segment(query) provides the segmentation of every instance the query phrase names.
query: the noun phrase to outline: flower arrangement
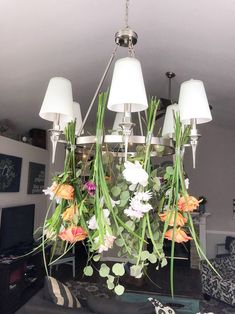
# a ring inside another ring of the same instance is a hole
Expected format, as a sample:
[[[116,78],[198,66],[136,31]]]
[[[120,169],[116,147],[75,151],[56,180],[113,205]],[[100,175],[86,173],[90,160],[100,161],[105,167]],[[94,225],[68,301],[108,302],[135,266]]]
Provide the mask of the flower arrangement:
[[[90,177],[84,182],[82,175],[81,163],[76,163],[76,153],[75,122],[69,123],[65,131],[65,135],[67,144],[64,171],[53,178],[53,185],[43,192],[50,195],[51,200],[56,200],[57,205],[53,213],[49,218],[50,207],[46,215],[43,230],[43,247],[48,243],[52,244],[52,254],[50,263],[54,263],[54,253],[60,239],[64,244],[64,255],[77,241],[84,241],[88,252],[88,261],[83,273],[87,276],[92,276],[94,271],[98,271],[101,277],[106,278],[108,288],[120,295],[124,292],[124,288],[119,282],[119,277],[125,274],[124,263],[116,263],[111,267],[101,262],[98,270],[94,263],[100,260],[103,252],[110,250],[114,244],[118,247],[118,256],[126,259],[131,263],[130,275],[136,278],[141,278],[147,265],[151,263],[156,264],[156,269],[164,267],[167,263],[163,248],[164,238],[172,241],[170,262],[172,295],[173,293],[174,257],[174,250],[175,242],[179,243],[194,240],[200,257],[205,257],[197,238],[194,228],[191,212],[197,209],[200,201],[188,194],[182,163],[184,145],[187,141],[189,129],[182,130],[179,117],[175,115],[175,157],[173,166],[166,167],[166,169],[154,169],[150,157],[152,149],[151,142],[159,102],[155,98],[151,99],[147,112],[147,143],[142,147],[136,147],[137,153],[135,157],[131,157],[125,162],[115,159],[109,150],[103,151],[102,142],[104,127],[103,123],[107,97],[107,93],[101,93],[99,97],[97,116],[96,137],[96,143],[94,149],[94,157],[90,165],[91,170]],[[151,251],[146,247],[149,243],[153,244]]]

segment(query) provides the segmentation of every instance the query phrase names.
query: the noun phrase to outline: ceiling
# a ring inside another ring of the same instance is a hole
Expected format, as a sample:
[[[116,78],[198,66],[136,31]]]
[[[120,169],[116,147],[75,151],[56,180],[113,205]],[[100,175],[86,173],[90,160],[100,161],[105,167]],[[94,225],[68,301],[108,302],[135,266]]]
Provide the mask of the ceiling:
[[[124,25],[125,0],[0,0],[0,120],[9,119],[20,133],[33,128],[48,128],[50,124],[38,117],[38,113],[50,78],[54,76],[63,76],[71,80],[73,88],[74,99],[80,103],[83,117],[92,98],[101,76],[109,59],[114,46],[114,33]],[[219,126],[234,128],[235,106],[235,72],[235,1],[231,0],[220,1],[208,0],[131,0],[129,24],[138,34],[139,40],[135,49],[137,58],[141,61],[147,93],[159,97],[167,97],[168,83],[165,72],[170,70],[177,74],[172,83],[172,92],[173,98],[177,99],[181,82],[191,78],[204,80],[209,102],[213,107],[213,123]],[[119,47],[118,56],[126,56],[126,49]],[[108,87],[111,75],[109,75],[103,89]],[[94,122],[94,114],[89,123]]]

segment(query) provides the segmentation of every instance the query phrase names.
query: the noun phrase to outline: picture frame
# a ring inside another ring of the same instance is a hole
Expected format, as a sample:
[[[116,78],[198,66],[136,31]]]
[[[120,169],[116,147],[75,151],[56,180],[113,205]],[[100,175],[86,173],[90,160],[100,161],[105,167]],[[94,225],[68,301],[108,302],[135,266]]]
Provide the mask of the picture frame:
[[[33,162],[29,162],[28,179],[27,194],[42,194],[43,192],[45,181],[45,172],[46,168],[45,164],[42,164]]]
[[[4,154],[0,154],[0,191],[1,193],[10,192],[19,192],[20,188],[21,169],[22,167],[22,158],[20,157]]]

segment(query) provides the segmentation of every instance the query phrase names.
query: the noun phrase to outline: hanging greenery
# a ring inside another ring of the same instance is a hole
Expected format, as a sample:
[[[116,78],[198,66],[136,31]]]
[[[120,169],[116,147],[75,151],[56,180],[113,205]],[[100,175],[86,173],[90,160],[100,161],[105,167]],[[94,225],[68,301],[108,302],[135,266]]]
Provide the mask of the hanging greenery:
[[[152,98],[149,104],[146,121],[147,129],[146,145],[135,148],[137,153],[126,161],[119,158],[114,158],[111,151],[103,149],[104,119],[107,97],[107,92],[99,95],[96,126],[96,141],[93,158],[89,165],[91,170],[89,177],[84,182],[81,172],[81,166],[87,166],[76,161],[76,149],[75,122],[69,123],[65,131],[66,141],[66,154],[63,172],[53,178],[53,183],[44,193],[50,195],[51,200],[57,204],[53,214],[49,217],[51,204],[47,212],[43,228],[43,249],[48,244],[52,245],[50,265],[55,261],[55,252],[59,242],[63,242],[64,248],[60,258],[78,241],[83,241],[88,253],[88,261],[83,273],[87,276],[92,276],[94,271],[98,271],[101,277],[106,278],[108,288],[120,295],[124,292],[124,288],[119,282],[119,277],[125,274],[125,263],[115,263],[111,268],[104,263],[100,262],[98,268],[96,262],[101,260],[102,253],[112,249],[114,245],[118,248],[117,256],[130,262],[130,275],[140,279],[149,263],[155,264],[157,269],[168,264],[163,249],[164,239],[171,240],[170,273],[171,288],[173,296],[174,252],[175,242],[180,243],[194,240],[199,256],[206,258],[199,244],[192,220],[191,213],[198,208],[200,201],[189,194],[186,188],[183,166],[183,153],[190,129],[182,129],[179,116],[175,115],[175,156],[173,166],[169,166],[164,169],[154,167],[151,162],[151,153],[153,149],[151,142],[159,102],[156,98]]]

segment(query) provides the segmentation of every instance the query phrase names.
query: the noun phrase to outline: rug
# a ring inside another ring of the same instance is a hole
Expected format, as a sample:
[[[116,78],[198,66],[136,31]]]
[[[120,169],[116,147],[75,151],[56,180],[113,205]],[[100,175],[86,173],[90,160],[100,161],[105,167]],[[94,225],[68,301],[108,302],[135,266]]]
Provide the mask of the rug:
[[[91,293],[95,296],[103,298],[108,298],[115,297],[114,293],[111,291],[107,289],[106,285],[101,283],[83,282],[74,280],[70,280],[65,283],[72,291],[78,298],[82,299],[86,298],[83,296],[85,295],[84,291],[87,292]],[[222,302],[220,302],[214,299],[209,300],[211,301],[206,301],[201,299],[199,302],[199,308],[201,313],[205,313],[224,314],[235,314],[235,308],[226,304]],[[145,293],[148,295],[154,296],[154,298],[159,299],[161,302],[161,296],[163,299],[163,296],[155,294],[153,293],[155,292],[149,292],[148,294],[144,291],[143,293]],[[137,291],[127,291],[127,293],[129,292],[133,292],[135,293]],[[192,314],[196,314],[198,312],[196,312]],[[185,299],[189,299],[187,298],[182,298]],[[176,312],[178,314],[177,309]]]

